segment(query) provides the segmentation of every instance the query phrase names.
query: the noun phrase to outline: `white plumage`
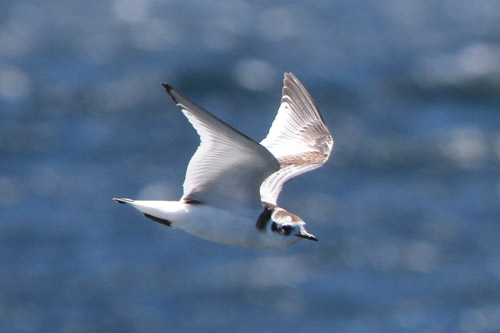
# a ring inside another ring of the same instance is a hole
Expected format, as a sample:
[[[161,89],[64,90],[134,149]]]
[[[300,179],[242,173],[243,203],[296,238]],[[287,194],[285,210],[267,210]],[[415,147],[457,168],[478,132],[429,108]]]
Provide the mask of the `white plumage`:
[[[199,134],[201,143],[188,165],[184,185],[184,193],[180,201],[169,201],[113,199],[120,203],[129,204],[141,211],[149,218],[157,222],[181,229],[196,236],[220,243],[239,246],[260,248],[281,247],[294,243],[301,238],[318,240],[305,230],[305,221],[277,206],[277,198],[284,184],[293,177],[322,166],[328,159],[333,145],[333,139],[309,93],[293,74],[285,73],[283,93],[280,107],[278,113],[266,138],[259,144],[228,125],[186,98],[169,86],[164,84],[166,90]]]

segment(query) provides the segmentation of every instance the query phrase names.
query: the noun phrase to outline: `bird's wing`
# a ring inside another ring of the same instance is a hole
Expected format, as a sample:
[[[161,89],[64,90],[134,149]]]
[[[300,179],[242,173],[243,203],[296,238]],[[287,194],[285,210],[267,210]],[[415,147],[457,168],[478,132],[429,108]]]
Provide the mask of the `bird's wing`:
[[[200,137],[200,145],[191,159],[188,166],[184,183],[184,192],[182,200],[198,202],[224,208],[237,206],[252,207],[261,204],[259,192],[260,184],[271,174],[279,169],[279,163],[267,149],[223,122],[182,95],[168,85],[163,83],[165,89],[196,130]]]
[[[269,150],[280,163],[280,169],[269,176],[262,184],[260,189],[261,201],[277,205],[277,198],[284,184],[294,177],[323,165],[328,159],[333,146],[333,139],[320,113],[310,95],[298,79],[291,73],[284,73],[284,84],[280,108],[268,134],[261,144]]]

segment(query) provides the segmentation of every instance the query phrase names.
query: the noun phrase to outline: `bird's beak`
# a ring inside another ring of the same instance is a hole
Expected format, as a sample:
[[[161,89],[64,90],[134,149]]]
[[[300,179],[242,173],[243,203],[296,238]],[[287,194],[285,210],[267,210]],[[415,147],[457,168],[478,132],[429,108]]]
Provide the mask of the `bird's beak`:
[[[318,241],[318,239],[313,235],[309,233],[303,228],[301,228],[300,233],[301,234],[297,234],[297,238],[298,237],[314,241]]]

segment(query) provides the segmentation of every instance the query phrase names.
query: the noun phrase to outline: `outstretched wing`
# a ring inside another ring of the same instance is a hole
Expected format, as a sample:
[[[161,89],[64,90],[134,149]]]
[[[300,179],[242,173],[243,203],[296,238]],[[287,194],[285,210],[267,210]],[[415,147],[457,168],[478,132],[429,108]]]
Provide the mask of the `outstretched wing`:
[[[280,108],[268,134],[261,144],[269,150],[279,162],[281,168],[265,179],[260,188],[261,201],[277,205],[277,198],[284,184],[294,177],[323,165],[328,159],[333,146],[333,139],[320,113],[310,95],[298,79],[291,73],[284,73],[284,84]]]
[[[275,171],[279,170],[279,163],[268,150],[256,142],[234,129],[186,98],[168,85],[163,83],[165,89],[199,134],[201,143],[189,163],[184,184],[184,192],[182,199],[220,207],[242,206],[249,207],[260,205],[259,187],[262,181]]]

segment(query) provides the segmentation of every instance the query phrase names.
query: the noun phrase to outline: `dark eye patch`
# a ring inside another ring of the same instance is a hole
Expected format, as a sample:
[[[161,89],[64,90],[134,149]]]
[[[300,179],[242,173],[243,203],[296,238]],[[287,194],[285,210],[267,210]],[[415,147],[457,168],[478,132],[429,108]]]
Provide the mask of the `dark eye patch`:
[[[277,223],[273,222],[271,228],[273,232],[277,232],[281,234],[286,236],[290,234],[293,229],[293,227],[286,225],[280,227]]]
[[[291,226],[287,225],[283,226],[282,225],[283,234],[285,235],[289,235],[293,229]]]

